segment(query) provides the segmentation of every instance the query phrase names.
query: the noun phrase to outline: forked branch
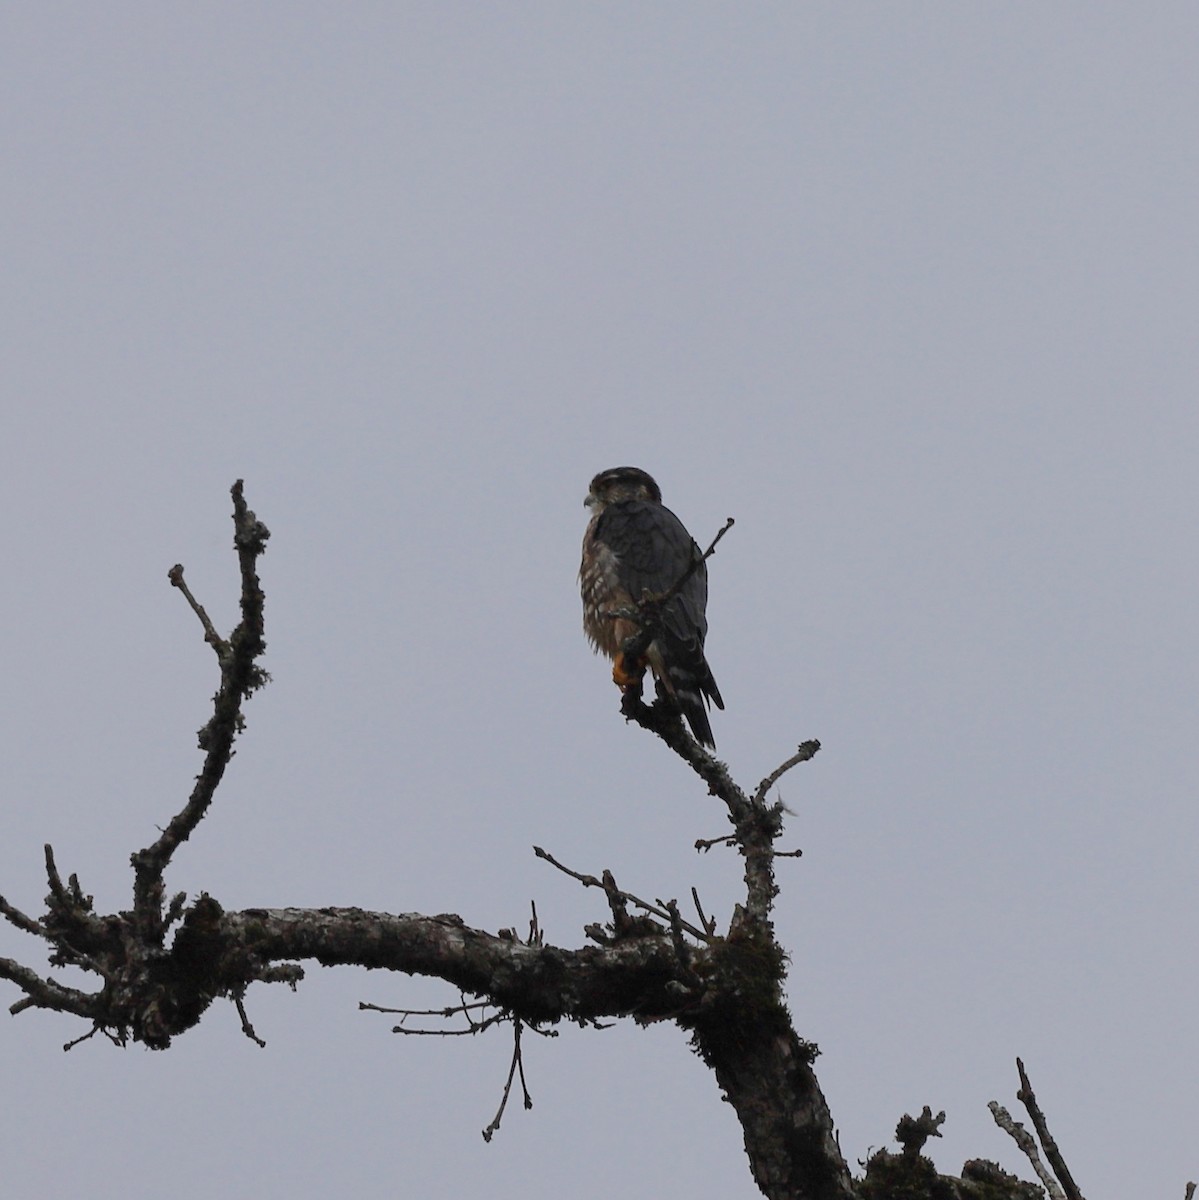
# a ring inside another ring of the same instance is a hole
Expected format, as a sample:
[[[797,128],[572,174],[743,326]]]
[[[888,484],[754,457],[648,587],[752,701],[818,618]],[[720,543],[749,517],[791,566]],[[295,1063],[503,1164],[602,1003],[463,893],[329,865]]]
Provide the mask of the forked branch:
[[[165,906],[164,872],[209,810],[243,725],[242,705],[268,678],[257,663],[264,650],[263,597],[256,568],[270,534],[246,506],[240,481],[232,488],[234,531],[241,583],[239,624],[225,640],[175,568],[170,583],[182,592],[218,659],[220,682],[210,718],[198,735],[205,760],[191,793],[155,841],[133,855],[133,911],[99,915],[73,875],[64,880],[47,850],[48,912],[36,920],[0,898],[0,916],[51,944],[53,965],[73,965],[97,977],[95,993],[72,990],[8,960],[0,960],[0,972],[25,992],[13,1011],[39,1007],[74,1013],[91,1026],[78,1042],[100,1031],[120,1044],[131,1038],[158,1049],[198,1022],[216,997],[232,999],[246,1036],[261,1044],[243,1002],[251,982],[299,983],[308,960],[432,976],[485,1001],[514,1024],[514,1050],[504,1101],[523,1072],[519,1034],[568,1019],[583,1025],[622,1016],[644,1023],[671,1020],[687,1032],[740,1118],[754,1179],[773,1200],[853,1200],[853,1187],[812,1064],[817,1049],[797,1036],[781,996],[785,957],[772,934],[773,867],[784,809],[766,795],[784,772],[815,754],[819,743],[808,742],[747,795],[725,766],[695,741],[665,704],[638,707],[634,719],[660,736],[725,804],[734,842],[744,859],[746,895],[723,934],[697,903],[701,925],[685,922],[675,900],[644,901],[620,889],[610,871],[598,880],[553,864],[606,894],[615,933],[576,951],[546,944],[535,919],[526,942],[507,929],[494,934],[469,927],[456,915],[389,914],[352,908],[224,910],[213,896],[176,897]],[[730,520],[672,589],[676,594],[732,525]],[[640,636],[653,633],[653,614],[647,612]],[[645,603],[668,603],[671,590]]]
[[[183,566],[178,564],[167,574],[173,586],[180,589],[203,625],[206,641],[215,648],[220,668],[220,685],[214,697],[212,717],[199,732],[199,745],[205,753],[204,763],[186,804],[170,821],[154,843],[130,856],[134,869],[134,914],[142,940],[161,945],[166,926],[163,913],[163,873],[178,845],[187,840],[209,808],[232,754],[235,739],[243,727],[242,704],[269,679],[256,662],[264,651],[264,599],[257,573],[257,559],[265,552],[269,531],[246,505],[241,479],[232,486],[234,537],[241,578],[241,621],[227,641],[220,638],[202,606],[198,604],[183,580]]]

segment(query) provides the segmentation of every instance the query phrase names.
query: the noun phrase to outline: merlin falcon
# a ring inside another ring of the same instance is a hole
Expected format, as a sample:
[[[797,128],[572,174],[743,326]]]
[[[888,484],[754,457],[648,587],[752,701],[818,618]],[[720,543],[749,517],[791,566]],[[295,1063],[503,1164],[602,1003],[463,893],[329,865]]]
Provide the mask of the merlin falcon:
[[[699,742],[715,748],[706,705],[725,706],[705,656],[707,584],[706,563],[702,561],[661,611],[661,634],[651,643],[641,664],[624,664],[621,648],[625,640],[639,631],[636,621],[605,615],[622,608],[635,608],[643,593],[662,594],[678,583],[701,552],[677,516],[661,504],[661,491],[651,475],[635,467],[615,467],[594,476],[585,503],[593,512],[584,537],[580,573],[584,630],[594,649],[613,659],[613,680],[623,688],[637,681],[648,662],[661,688],[675,701]]]

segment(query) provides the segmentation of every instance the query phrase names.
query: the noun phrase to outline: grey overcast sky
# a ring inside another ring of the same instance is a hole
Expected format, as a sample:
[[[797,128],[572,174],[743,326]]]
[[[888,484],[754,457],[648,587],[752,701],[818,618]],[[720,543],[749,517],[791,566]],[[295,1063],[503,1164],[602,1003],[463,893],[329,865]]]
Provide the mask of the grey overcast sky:
[[[818,1069],[851,1162],[888,1141],[902,1112],[947,1109],[939,1168],[979,1155],[1031,1174],[984,1106],[1013,1099],[1020,1053],[1088,1197],[1176,1197],[1199,1171],[1196,1021],[1196,566],[1199,7],[1191,3],[813,4],[10,3],[0,16],[4,637],[0,892],[39,911],[44,841],[106,911],[129,903],[129,861],[187,797],[216,674],[198,625],[165,576],[173,562],[226,629],[237,613],[228,488],[237,477],[273,536],[264,564],[271,673],[215,806],[167,880],[231,907],[340,904],[458,914],[487,928],[526,925],[532,899],[553,942],[574,947],[605,906],[532,856],[532,843],[642,894],[702,898],[724,917],[738,896],[736,859],[690,848],[725,818],[681,765],[617,714],[618,695],[583,639],[575,577],[589,476],[621,462],[646,467],[698,539],[738,518],[712,563],[709,654],[728,708],[713,721],[722,758],[752,784],[809,736],[825,749],[782,785],[801,859],[782,866],[778,929],[792,956],[788,995],[799,1031],[822,1047]],[[248,997],[261,1051],[224,1003],[167,1053],[63,1042],[85,1031],[65,1018],[30,1012],[0,1026],[6,1105],[0,1144],[11,1196],[155,1197],[754,1196],[734,1115],[676,1029],[624,1027],[525,1040],[533,1110],[512,1109],[491,1146],[478,1135],[497,1107],[511,1046],[503,1031],[473,1040],[400,1039],[355,1004],[446,1005],[457,995],[428,981],[312,967],[298,994],[259,986]],[[43,967],[42,948],[5,926],[0,952]]]

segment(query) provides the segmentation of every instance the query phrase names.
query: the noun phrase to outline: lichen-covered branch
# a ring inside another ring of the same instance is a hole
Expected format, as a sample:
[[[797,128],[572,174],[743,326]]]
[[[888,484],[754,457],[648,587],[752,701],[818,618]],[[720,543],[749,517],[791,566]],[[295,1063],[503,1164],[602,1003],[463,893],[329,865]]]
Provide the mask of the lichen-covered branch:
[[[184,583],[182,566],[178,564],[167,574],[173,586],[182,590],[205,628],[205,639],[215,648],[220,668],[220,685],[213,699],[213,716],[199,732],[199,744],[206,757],[186,804],[169,822],[155,842],[130,856],[134,870],[134,911],[140,937],[147,943],[161,945],[166,926],[163,916],[163,873],[178,845],[187,840],[207,811],[232,755],[234,740],[243,727],[242,705],[268,678],[256,662],[264,650],[264,598],[257,574],[257,559],[265,552],[269,531],[246,506],[241,479],[232,486],[234,537],[241,578],[241,621],[228,640],[222,640]]]
[[[1061,1185],[1067,1200],[1083,1200],[1082,1194],[1074,1180],[1050,1130],[1046,1119],[1037,1101],[1022,1060],[1017,1056],[1016,1063],[1021,1085],[1017,1097],[1023,1103],[1033,1122],[1047,1159]]]
[[[441,978],[467,994],[486,997],[531,1023],[627,1016],[649,1019],[673,1014],[686,1000],[683,976],[669,937],[636,937],[608,947],[588,946],[571,950],[548,945],[530,946],[512,936],[494,935],[465,925],[457,915],[390,914],[350,908],[320,909],[257,909],[225,914],[220,924],[230,952],[258,962],[313,960],[325,966],[352,965]]]
[[[10,1012],[41,1008],[79,1016],[90,1028],[66,1048],[101,1032],[120,1045],[132,1040],[160,1050],[199,1021],[215,999],[233,1002],[247,1037],[263,1045],[247,1014],[244,998],[252,983],[300,983],[306,963],[346,965],[443,979],[465,997],[455,1011],[469,1014],[476,996],[500,1014],[471,1025],[472,1031],[508,1020],[514,1027],[514,1052],[504,1100],[518,1074],[523,1088],[520,1029],[542,1032],[563,1019],[590,1025],[603,1018],[629,1017],[640,1022],[672,1021],[688,1033],[739,1118],[753,1179],[770,1200],[891,1200],[893,1195],[1032,1200],[1028,1187],[987,1163],[967,1163],[960,1181],[937,1175],[920,1151],[924,1138],[935,1135],[944,1114],[901,1121],[902,1154],[873,1154],[864,1179],[854,1184],[837,1142],[832,1117],[813,1070],[818,1048],[797,1035],[782,997],[786,957],[774,934],[775,865],[785,809],[768,795],[783,773],[816,755],[820,742],[806,741],[749,794],[735,782],[727,766],[688,734],[669,695],[646,706],[637,687],[627,689],[622,707],[628,717],[660,737],[724,804],[732,830],[727,839],[702,840],[697,846],[734,845],[743,860],[745,893],[726,929],[706,915],[693,888],[700,926],[685,922],[674,899],[649,902],[619,888],[612,870],[594,876],[569,869],[540,849],[538,855],[587,886],[603,889],[612,921],[587,927],[594,944],[571,950],[545,944],[535,913],[527,940],[503,928],[495,934],[469,927],[456,915],[391,914],[350,908],[258,908],[228,913],[214,897],[177,895],[164,907],[165,873],[174,855],[208,812],[243,727],[243,704],[268,679],[258,662],[264,650],[263,596],[256,569],[270,533],[248,508],[240,480],[232,489],[235,546],[240,572],[240,624],[224,639],[175,566],[168,575],[198,618],[218,661],[220,680],[211,716],[198,735],[205,758],[191,793],[154,842],[135,854],[132,910],[101,915],[74,875],[61,876],[50,846],[45,847],[46,909],[36,918],[0,897],[0,917],[48,945],[50,966],[76,968],[94,978],[94,991],[72,988],[10,959],[0,959],[0,975],[24,992]],[[1022,1093],[1048,1151],[1052,1145],[1021,1064]],[[654,607],[669,596],[645,597],[641,639],[654,633]],[[725,529],[691,568],[712,554]]]
[[[696,1046],[713,1071],[742,1124],[747,1154],[756,1181],[766,1196],[789,1200],[843,1200],[854,1195],[849,1171],[837,1144],[831,1114],[811,1065],[817,1051],[795,1033],[781,995],[785,956],[775,940],[771,915],[777,890],[774,871],[775,843],[782,831],[783,805],[766,800],[769,791],[787,770],[813,757],[820,747],[818,740],[805,741],[792,756],[765,777],[751,796],[736,783],[726,765],[688,733],[672,700],[659,685],[653,705],[644,704],[638,685],[625,689],[621,708],[626,717],[660,737],[725,805],[734,831],[730,838],[743,858],[746,893],[724,938],[710,939],[711,952],[695,972],[701,975],[713,964],[720,982],[699,1006],[675,1017],[679,1024],[692,1030]],[[653,632],[653,611],[645,615],[638,638]]]
[[[678,958],[671,936],[637,936],[609,946],[573,950],[525,942],[467,927],[457,915],[388,914],[352,908],[223,910],[215,899],[203,894],[188,910],[170,947],[155,955],[136,945],[137,927],[127,913],[98,918],[85,956],[72,950],[73,963],[100,976],[101,986],[91,993],[66,988],[16,963],[0,959],[0,976],[12,980],[27,994],[20,1007],[45,1007],[85,1017],[120,1042],[131,1039],[161,1049],[196,1023],[217,997],[239,1000],[252,982],[300,982],[305,960],[327,966],[348,965],[441,978],[468,994],[480,996],[531,1024],[627,1016],[642,1020],[663,1019],[699,1002],[704,990]]]
[[[991,1101],[988,1106],[996,1125],[1010,1136],[1029,1161],[1036,1174],[1041,1181],[1050,1200],[1067,1200],[1060,1185],[1041,1158],[1036,1140],[1021,1123],[1013,1118],[1007,1109],[996,1101]]]

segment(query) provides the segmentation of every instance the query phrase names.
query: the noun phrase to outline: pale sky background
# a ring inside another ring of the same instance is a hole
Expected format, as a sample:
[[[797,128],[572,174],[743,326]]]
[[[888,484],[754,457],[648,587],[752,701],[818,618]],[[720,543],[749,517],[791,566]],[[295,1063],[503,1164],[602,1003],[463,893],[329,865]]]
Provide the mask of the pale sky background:
[[[44,841],[106,912],[129,904],[129,858],[186,799],[217,673],[196,621],[165,577],[174,562],[226,631],[237,616],[228,487],[238,476],[273,537],[263,566],[272,686],[248,706],[249,727],[215,806],[168,876],[170,890],[209,891],[227,907],[350,904],[525,928],[532,898],[552,941],[575,947],[606,905],[532,857],[533,843],[643,895],[686,898],[692,885],[722,918],[740,894],[735,856],[691,847],[727,827],[720,807],[657,742],[619,718],[617,694],[583,639],[575,577],[590,475],[623,462],[646,467],[699,540],[738,518],[711,565],[710,657],[728,708],[713,721],[721,755],[750,786],[810,736],[825,749],[783,782],[800,861],[781,863],[778,933],[793,957],[788,992],[798,1031],[822,1047],[818,1070],[851,1163],[888,1142],[902,1112],[948,1110],[935,1161],[946,1172],[979,1155],[1031,1175],[985,1105],[1013,1101],[1020,1053],[1087,1197],[1180,1197],[1199,1169],[1196,1007],[1196,555],[1199,5],[1177,4],[10,4],[0,14],[4,432],[0,453],[5,628],[0,892],[41,912]],[[266,1050],[245,1040],[227,1003],[164,1054],[93,1041],[62,1054],[79,1023],[39,1012],[0,1024],[6,1193],[121,1200],[350,1196],[753,1197],[735,1116],[676,1028],[577,1031],[524,1043],[534,1110],[512,1107],[491,1146],[479,1137],[499,1102],[511,1038],[401,1039],[355,1004],[449,1005],[454,991],[422,980],[313,966],[298,993],[256,986],[248,1006]],[[4,927],[0,952],[44,967],[42,946]]]

